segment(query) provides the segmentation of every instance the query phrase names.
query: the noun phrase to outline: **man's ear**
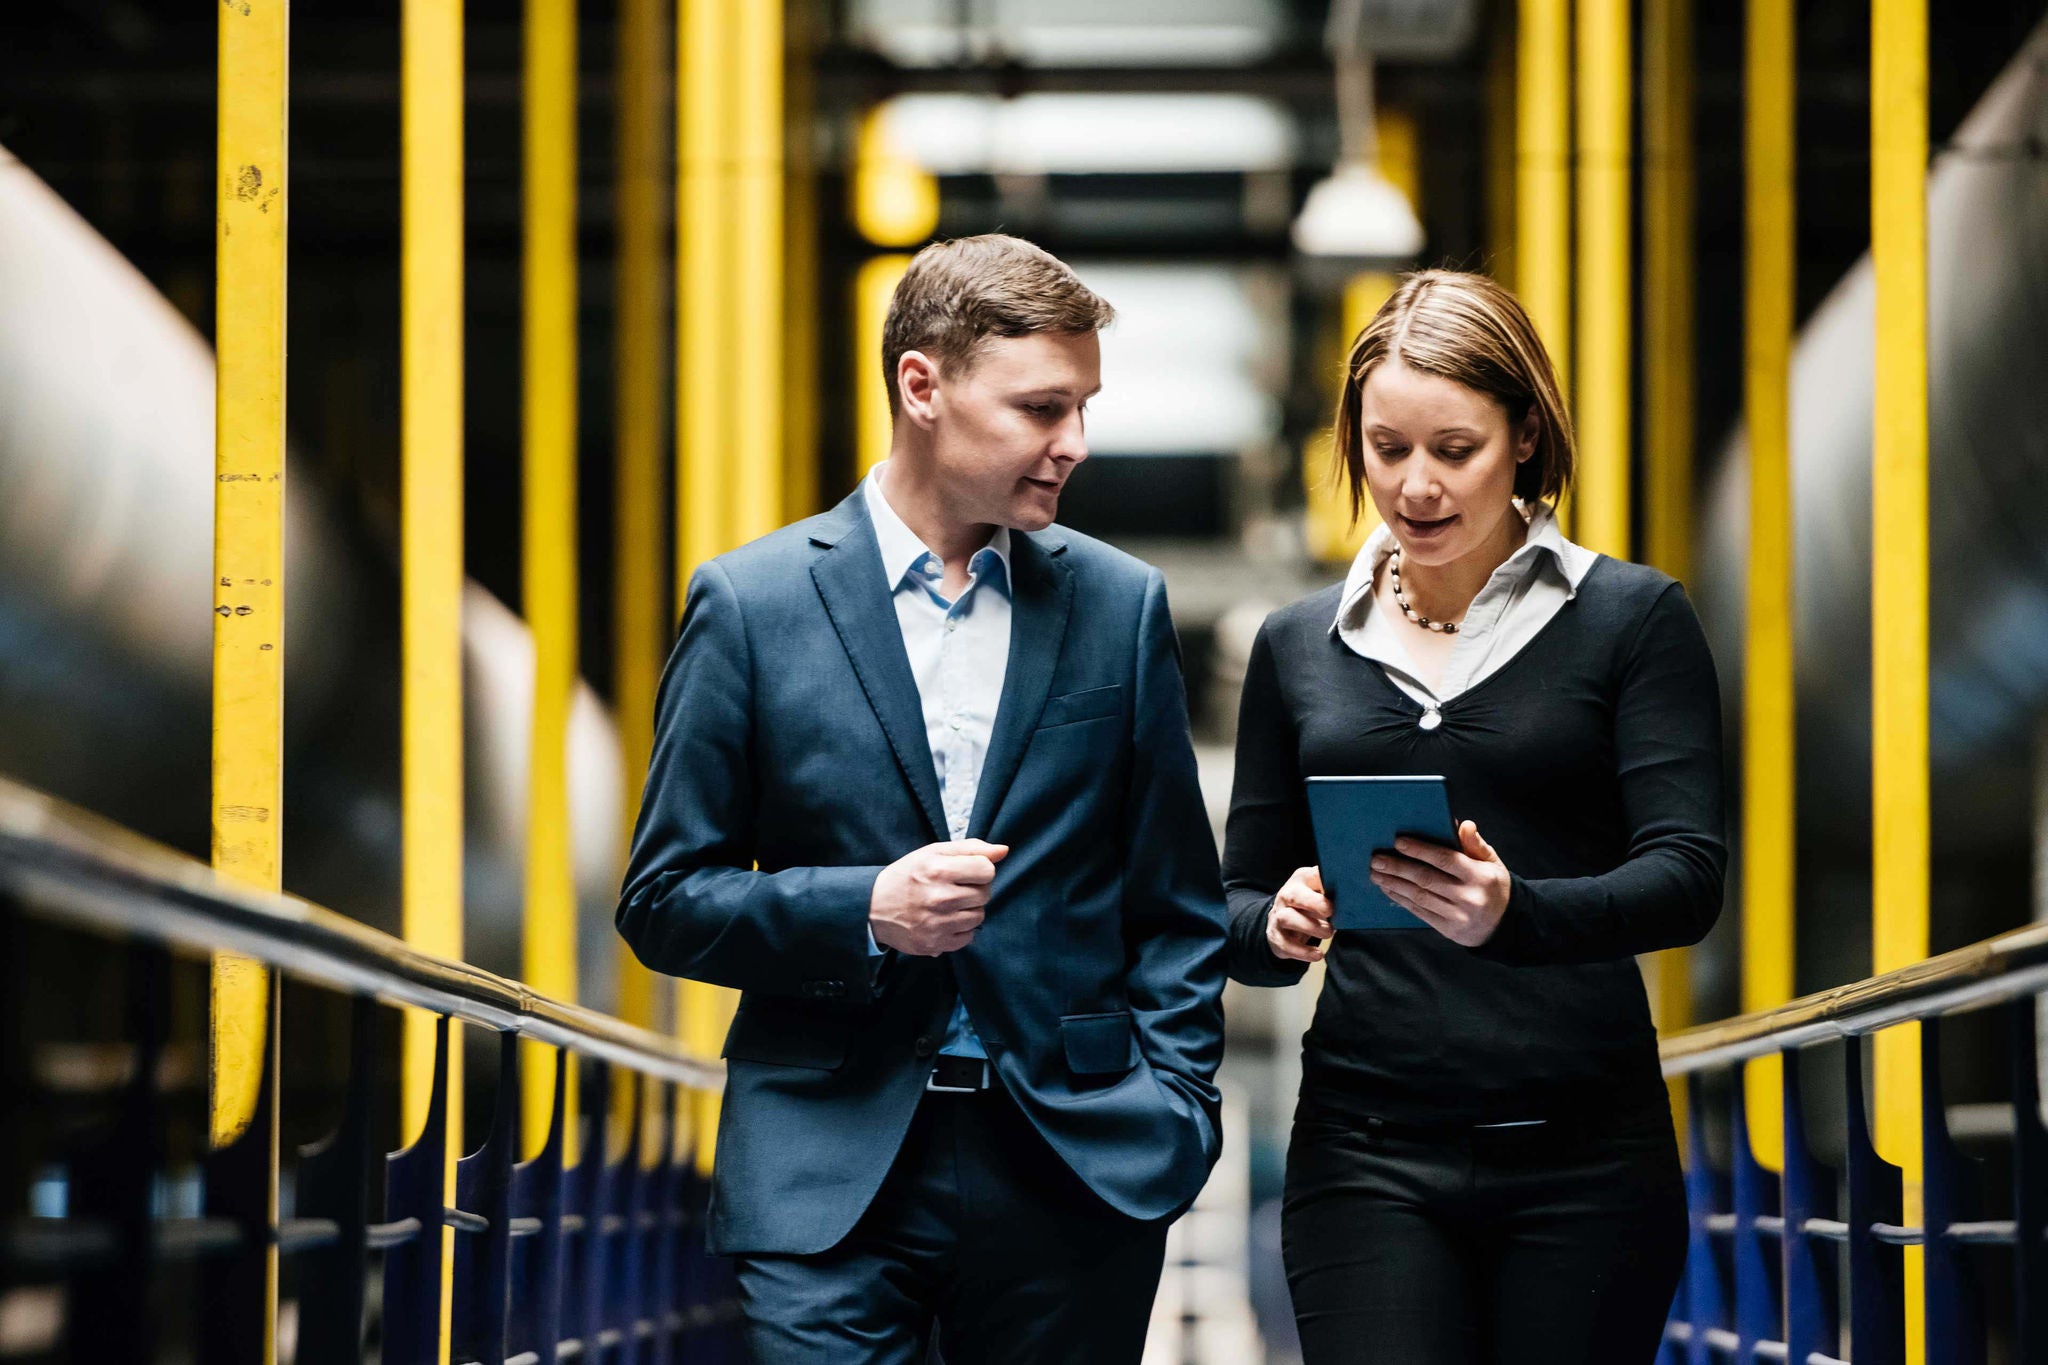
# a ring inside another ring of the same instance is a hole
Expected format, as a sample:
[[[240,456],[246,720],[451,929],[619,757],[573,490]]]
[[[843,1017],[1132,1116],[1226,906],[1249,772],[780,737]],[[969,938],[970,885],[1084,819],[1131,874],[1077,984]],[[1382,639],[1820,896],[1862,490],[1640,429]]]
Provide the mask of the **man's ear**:
[[[907,350],[898,358],[896,374],[900,411],[921,428],[929,429],[935,421],[934,403],[939,374],[937,362],[925,353],[915,350]]]

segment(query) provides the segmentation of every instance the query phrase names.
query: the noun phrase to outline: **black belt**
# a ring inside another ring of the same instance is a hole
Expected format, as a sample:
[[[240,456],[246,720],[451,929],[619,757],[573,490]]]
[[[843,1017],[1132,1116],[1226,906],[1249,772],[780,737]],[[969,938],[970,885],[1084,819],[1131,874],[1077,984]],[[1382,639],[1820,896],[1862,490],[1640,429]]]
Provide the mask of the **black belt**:
[[[990,1069],[986,1059],[948,1054],[941,1054],[935,1060],[935,1064],[926,1088],[931,1091],[946,1093],[972,1093],[989,1089],[991,1082]]]

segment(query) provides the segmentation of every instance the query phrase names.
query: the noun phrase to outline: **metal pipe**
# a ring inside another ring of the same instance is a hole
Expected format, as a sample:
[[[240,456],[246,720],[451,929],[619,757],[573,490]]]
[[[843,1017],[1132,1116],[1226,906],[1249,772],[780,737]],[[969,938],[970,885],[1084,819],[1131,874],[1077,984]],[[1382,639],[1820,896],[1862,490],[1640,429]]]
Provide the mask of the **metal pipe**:
[[[1631,255],[1631,177],[1630,0],[1578,0],[1576,29],[1578,182],[1576,286],[1578,476],[1573,519],[1574,537],[1592,550],[1622,559],[1630,557]]]
[[[1745,666],[1743,676],[1743,787],[1741,1000],[1744,1011],[1763,1010],[1791,998],[1794,990],[1795,693],[1792,584],[1793,526],[1789,401],[1794,298],[1794,20],[1791,0],[1749,0],[1745,38],[1745,411],[1750,453]],[[1775,1058],[1765,1057],[1745,1070],[1750,1131],[1756,1158],[1770,1170],[1783,1168],[1782,1073]]]
[[[576,908],[568,794],[568,726],[577,677],[576,467],[577,463],[576,98],[576,0],[526,0],[524,129],[522,573],[524,612],[534,643],[534,686],[529,748],[522,976],[535,990],[570,1001],[577,997]],[[531,1156],[547,1141],[556,1060],[546,1048],[521,1048],[524,1144]],[[567,1075],[569,1108],[576,1110],[576,1076]],[[564,1160],[575,1160],[574,1139],[569,1140]]]

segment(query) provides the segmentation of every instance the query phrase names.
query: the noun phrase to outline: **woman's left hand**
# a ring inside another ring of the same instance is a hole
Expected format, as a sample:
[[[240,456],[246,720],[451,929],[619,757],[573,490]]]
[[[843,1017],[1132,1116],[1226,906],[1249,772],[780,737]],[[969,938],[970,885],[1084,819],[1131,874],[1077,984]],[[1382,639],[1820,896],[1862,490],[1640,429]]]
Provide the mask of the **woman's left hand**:
[[[1448,939],[1465,947],[1479,947],[1493,935],[1509,903],[1511,875],[1493,848],[1481,838],[1473,821],[1459,824],[1460,849],[1447,848],[1404,836],[1397,839],[1394,852],[1379,851],[1372,859],[1372,880],[1385,894]]]

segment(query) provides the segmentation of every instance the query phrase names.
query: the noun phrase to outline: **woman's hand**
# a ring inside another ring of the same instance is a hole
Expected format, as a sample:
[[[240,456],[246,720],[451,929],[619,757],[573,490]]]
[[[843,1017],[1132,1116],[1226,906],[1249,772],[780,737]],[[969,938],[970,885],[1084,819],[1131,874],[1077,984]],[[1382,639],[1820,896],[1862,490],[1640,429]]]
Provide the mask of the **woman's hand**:
[[[1450,849],[1404,836],[1396,840],[1395,851],[1376,853],[1372,861],[1372,880],[1385,894],[1448,939],[1465,947],[1479,947],[1493,935],[1509,903],[1511,875],[1491,846],[1481,838],[1473,821],[1459,824],[1460,849]],[[1269,924],[1269,941],[1275,935]]]
[[[1331,911],[1317,867],[1303,867],[1296,870],[1276,895],[1269,911],[1266,933],[1269,948],[1279,959],[1311,963],[1322,960],[1326,952],[1320,943],[1332,934]]]

